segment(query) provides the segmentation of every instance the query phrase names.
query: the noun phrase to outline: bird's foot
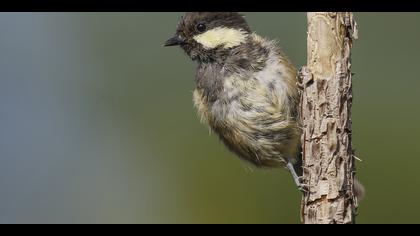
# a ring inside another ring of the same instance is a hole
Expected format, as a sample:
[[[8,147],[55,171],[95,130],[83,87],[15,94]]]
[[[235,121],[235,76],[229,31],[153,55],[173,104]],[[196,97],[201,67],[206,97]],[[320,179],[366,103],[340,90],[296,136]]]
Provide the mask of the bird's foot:
[[[286,166],[287,168],[290,172],[292,176],[294,181],[298,188],[302,193],[308,193],[309,191],[309,187],[308,185],[303,183],[304,181],[304,180],[303,176],[299,176],[297,175],[292,163],[290,162],[288,162]]]
[[[310,192],[309,191],[309,185],[301,183],[299,183],[298,188],[298,190],[305,194],[306,193]]]

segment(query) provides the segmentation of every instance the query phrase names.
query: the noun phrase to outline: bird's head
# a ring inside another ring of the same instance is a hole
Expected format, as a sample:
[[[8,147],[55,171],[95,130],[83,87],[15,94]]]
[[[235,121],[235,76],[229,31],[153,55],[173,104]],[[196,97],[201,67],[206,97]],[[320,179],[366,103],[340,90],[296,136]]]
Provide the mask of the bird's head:
[[[243,16],[237,13],[231,12],[189,12],[182,16],[177,28],[176,34],[165,42],[164,46],[172,46],[179,45],[188,54],[191,59],[201,61],[210,61],[215,60],[225,54],[230,50],[240,45],[246,41],[250,33],[250,29]]]

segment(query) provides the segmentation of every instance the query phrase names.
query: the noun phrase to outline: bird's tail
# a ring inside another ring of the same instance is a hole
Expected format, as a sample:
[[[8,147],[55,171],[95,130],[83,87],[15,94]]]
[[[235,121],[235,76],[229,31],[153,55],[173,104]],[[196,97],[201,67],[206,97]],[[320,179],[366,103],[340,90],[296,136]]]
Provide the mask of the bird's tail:
[[[365,194],[365,189],[363,185],[356,179],[354,179],[354,193],[358,201],[360,201],[364,198]]]

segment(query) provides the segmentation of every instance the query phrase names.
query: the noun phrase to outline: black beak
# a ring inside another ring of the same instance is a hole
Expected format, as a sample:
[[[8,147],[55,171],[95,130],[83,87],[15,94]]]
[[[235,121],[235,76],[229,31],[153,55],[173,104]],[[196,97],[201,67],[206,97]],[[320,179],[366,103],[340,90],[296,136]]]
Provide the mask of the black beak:
[[[173,46],[182,44],[183,42],[182,38],[178,35],[176,35],[166,41],[163,46]]]

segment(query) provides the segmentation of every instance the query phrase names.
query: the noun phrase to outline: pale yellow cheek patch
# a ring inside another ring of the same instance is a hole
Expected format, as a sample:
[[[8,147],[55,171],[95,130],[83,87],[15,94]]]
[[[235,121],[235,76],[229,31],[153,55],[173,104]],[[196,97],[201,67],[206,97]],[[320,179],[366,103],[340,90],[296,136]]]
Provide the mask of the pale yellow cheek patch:
[[[244,42],[245,42],[248,33],[244,31],[236,29],[222,27],[218,27],[207,31],[194,37],[194,40],[201,44],[206,49],[212,49],[222,45],[225,49],[237,46]]]

